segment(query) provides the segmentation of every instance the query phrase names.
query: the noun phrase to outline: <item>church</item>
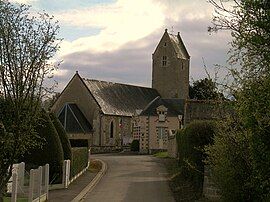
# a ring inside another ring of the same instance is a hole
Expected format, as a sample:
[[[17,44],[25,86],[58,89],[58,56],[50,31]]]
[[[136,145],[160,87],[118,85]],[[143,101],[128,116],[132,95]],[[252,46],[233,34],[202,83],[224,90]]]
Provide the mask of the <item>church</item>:
[[[189,79],[190,57],[179,33],[176,35],[169,33],[166,28],[164,33],[155,50],[152,55],[152,88],[131,85],[91,79],[81,77],[77,71],[52,107],[52,111],[56,114],[64,127],[72,144],[76,145],[80,141],[87,142],[88,147],[115,147],[129,144],[135,139],[140,140],[140,150],[146,153],[150,153],[156,150],[166,150],[169,137],[175,131],[192,119],[200,117],[201,112],[197,102],[188,100],[189,90]]]

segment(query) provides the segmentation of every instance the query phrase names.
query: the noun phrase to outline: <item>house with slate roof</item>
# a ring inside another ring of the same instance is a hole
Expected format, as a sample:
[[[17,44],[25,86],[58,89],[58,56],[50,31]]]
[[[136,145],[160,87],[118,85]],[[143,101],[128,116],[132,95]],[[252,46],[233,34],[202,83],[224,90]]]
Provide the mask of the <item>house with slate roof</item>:
[[[57,114],[60,121],[64,127],[72,144],[76,145],[83,140],[90,146],[119,146],[128,144],[134,139],[139,139],[141,149],[147,152],[154,150],[166,149],[169,132],[178,129],[182,124],[185,111],[185,101],[188,97],[189,83],[189,69],[190,57],[179,34],[175,35],[168,33],[166,29],[152,56],[152,88],[95,80],[81,77],[77,71],[73,77],[62,92],[57,100],[52,107],[52,111]]]

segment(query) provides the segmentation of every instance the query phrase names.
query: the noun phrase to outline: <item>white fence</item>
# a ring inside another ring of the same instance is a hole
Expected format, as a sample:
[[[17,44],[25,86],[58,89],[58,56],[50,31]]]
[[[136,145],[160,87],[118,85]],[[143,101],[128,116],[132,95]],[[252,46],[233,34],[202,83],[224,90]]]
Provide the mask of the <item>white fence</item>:
[[[87,170],[90,164],[90,149],[88,152],[88,164],[86,168],[85,168],[75,176],[71,180],[70,178],[71,168],[71,164],[70,160],[64,160],[63,164],[63,168],[62,183],[60,184],[55,184],[49,185],[49,164],[44,165],[46,166],[41,166],[37,169],[31,169],[29,174],[25,169],[25,163],[15,164],[13,166],[13,171],[12,176],[7,186],[7,192],[11,194],[11,202],[16,202],[18,197],[22,198],[26,198],[30,202],[41,202],[45,201],[49,199],[49,190],[68,188],[69,184],[71,183],[81,175]]]
[[[9,183],[8,182],[7,191],[9,193],[11,193],[11,202],[16,202],[18,198],[25,198],[30,202],[35,202],[39,201],[40,202],[48,200],[49,192],[49,166],[47,163],[45,166],[41,166],[37,169],[31,169],[29,174],[25,170],[25,165],[22,161],[22,163],[13,165],[13,169],[12,176]]]

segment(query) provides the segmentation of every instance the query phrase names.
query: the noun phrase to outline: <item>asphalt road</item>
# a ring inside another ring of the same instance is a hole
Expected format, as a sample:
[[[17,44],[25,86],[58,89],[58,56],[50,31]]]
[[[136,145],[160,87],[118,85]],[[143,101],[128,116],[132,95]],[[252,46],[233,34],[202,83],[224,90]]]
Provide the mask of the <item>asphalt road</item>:
[[[110,155],[96,155],[92,157],[101,159],[108,164],[108,168],[107,172],[101,180],[91,192],[87,194],[84,201],[95,202],[166,202],[170,202],[174,201],[173,196],[169,188],[166,176],[167,175],[166,170],[162,164],[157,162],[154,157],[145,155],[133,155],[114,154]]]

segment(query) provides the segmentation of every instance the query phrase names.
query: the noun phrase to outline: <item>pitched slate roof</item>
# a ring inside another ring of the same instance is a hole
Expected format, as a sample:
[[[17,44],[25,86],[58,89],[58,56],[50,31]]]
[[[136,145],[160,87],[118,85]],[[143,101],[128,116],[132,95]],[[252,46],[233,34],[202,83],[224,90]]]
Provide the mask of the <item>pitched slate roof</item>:
[[[179,32],[178,35],[176,35],[168,33],[168,34],[173,46],[178,58],[189,59],[190,57],[181,38]]]
[[[135,112],[136,109],[144,109],[146,105],[159,95],[159,94],[155,89],[149,88],[130,85],[110,82],[82,78],[82,79],[86,86],[97,102],[101,109],[104,114],[112,115],[127,116],[132,116]]]
[[[140,114],[140,115],[145,116],[156,116],[157,114],[156,110],[159,106],[163,105],[164,106],[168,109],[167,114],[167,116],[177,116],[184,113],[184,100],[182,99],[163,99],[159,97],[156,97],[155,99],[150,102]]]

